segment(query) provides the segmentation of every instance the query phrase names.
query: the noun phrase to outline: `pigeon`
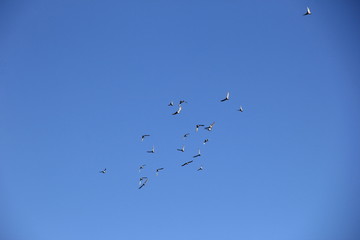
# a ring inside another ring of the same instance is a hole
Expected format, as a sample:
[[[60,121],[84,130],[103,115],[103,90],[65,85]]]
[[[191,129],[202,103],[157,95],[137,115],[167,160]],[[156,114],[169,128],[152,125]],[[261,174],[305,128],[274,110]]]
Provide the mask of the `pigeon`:
[[[179,104],[186,103],[188,103],[184,100],[181,100],[180,99]]]
[[[206,144],[209,140],[210,139],[205,139],[203,143],[204,144]]]
[[[201,166],[196,170],[199,171],[203,170],[203,167]]]
[[[159,168],[157,169],[156,170],[156,175],[158,175],[158,172],[164,169],[165,168]]]
[[[239,109],[238,110],[238,111],[243,112],[243,109],[241,105]]]
[[[183,135],[184,138],[188,137],[190,134],[191,133],[187,133]]]
[[[145,186],[146,182],[147,184],[148,178],[146,177],[141,177],[140,180],[139,185],[140,185],[138,189],[140,189]]]
[[[170,106],[174,106],[174,103],[172,101],[167,105]]]
[[[209,126],[204,129],[207,129],[209,131],[211,131],[213,127],[215,124],[215,122],[213,122],[213,123],[209,125]]]
[[[101,173],[105,174],[107,170],[106,171],[106,167],[104,170],[98,172]]]
[[[146,152],[151,153],[155,153],[155,150],[153,145],[152,150]]]
[[[303,13],[304,16],[309,15],[311,15],[312,14],[309,8],[310,7],[307,7],[307,11],[304,15]]]
[[[185,150],[185,146],[181,146],[183,147],[181,149],[177,149],[177,151],[179,151],[184,152]]]
[[[196,132],[198,132],[198,128],[205,125],[201,124],[197,124],[196,127]]]
[[[223,102],[229,100],[229,92],[227,92],[226,98],[222,99],[221,102]]]
[[[172,115],[176,115],[180,113],[182,109],[181,105],[179,103],[179,107],[177,111],[172,114]]]
[[[141,136],[141,140],[142,142],[145,138],[146,137],[151,136],[147,134]]]
[[[200,157],[201,156],[200,149],[198,150],[198,154],[194,156],[193,157],[193,158]]]
[[[139,172],[143,169],[145,169],[143,168],[147,165],[144,164],[139,167]]]
[[[181,165],[181,166],[185,166],[193,162],[193,160],[192,160],[190,161],[189,161]]]

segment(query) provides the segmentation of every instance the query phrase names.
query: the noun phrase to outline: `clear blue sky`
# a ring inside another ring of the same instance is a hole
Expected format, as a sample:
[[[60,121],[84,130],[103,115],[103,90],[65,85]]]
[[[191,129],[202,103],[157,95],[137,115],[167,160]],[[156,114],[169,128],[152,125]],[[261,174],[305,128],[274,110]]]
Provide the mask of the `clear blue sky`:
[[[251,0],[236,1],[162,0],[102,1],[98,0],[24,1],[0,2],[0,238],[11,240],[147,239],[166,240],[202,239],[213,240],[360,240],[360,163],[359,141],[360,137],[360,60],[359,5],[358,1],[327,0],[279,1]],[[166,104],[181,99],[188,100],[179,116],[170,115],[177,109]],[[195,134],[195,124],[216,122],[212,133],[202,130]],[[203,155],[185,168],[181,164],[192,159],[200,147]],[[137,190],[140,175],[150,177],[144,189]],[[219,103],[228,90],[231,94],[230,101]],[[156,178],[154,170],[159,167],[166,168]],[[147,168],[139,175],[138,166],[147,163]],[[303,17],[308,5],[314,14]],[[142,134],[152,134],[143,142],[139,141]],[[184,144],[186,148],[184,154],[175,150]],[[145,153],[155,144],[156,154]],[[104,168],[109,169],[106,174],[97,173]],[[206,137],[210,140],[205,146],[201,143]],[[241,104],[244,109],[243,113],[236,111]],[[187,132],[191,133],[188,139],[181,138]],[[202,164],[205,171],[195,171]]]

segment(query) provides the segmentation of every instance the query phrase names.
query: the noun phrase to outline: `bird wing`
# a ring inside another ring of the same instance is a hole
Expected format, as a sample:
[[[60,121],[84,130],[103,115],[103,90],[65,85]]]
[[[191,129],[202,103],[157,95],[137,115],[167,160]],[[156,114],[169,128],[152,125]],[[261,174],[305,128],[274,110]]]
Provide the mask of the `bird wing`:
[[[226,99],[230,98],[229,97],[229,92],[227,92]]]

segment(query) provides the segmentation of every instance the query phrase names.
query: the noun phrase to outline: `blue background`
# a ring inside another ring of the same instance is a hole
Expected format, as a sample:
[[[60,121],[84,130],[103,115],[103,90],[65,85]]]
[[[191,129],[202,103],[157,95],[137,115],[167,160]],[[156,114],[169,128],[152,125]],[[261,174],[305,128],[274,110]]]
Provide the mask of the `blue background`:
[[[360,65],[359,4],[355,1],[328,0],[308,1],[269,1],[251,0],[235,1],[195,0],[171,1],[167,0],[105,1],[94,0],[32,1],[1,1],[0,21],[0,238],[12,240],[139,239],[174,239],[321,240],[359,240],[360,204],[359,146],[360,126],[359,89]],[[178,116],[170,115],[178,108],[166,106],[171,100],[177,103],[181,98],[189,101]],[[216,122],[212,132],[202,130],[195,134],[195,125]],[[200,147],[203,155],[182,169],[181,164],[192,159]],[[138,191],[139,176],[149,176],[148,184]],[[308,5],[314,14],[303,17]],[[166,168],[156,178],[155,169],[160,167]],[[228,90],[231,101],[221,102]],[[143,142],[139,141],[142,134],[152,134]],[[138,168],[142,163],[148,166],[139,174]],[[186,152],[176,152],[184,143]],[[185,141],[181,136],[187,132],[191,134]],[[148,153],[154,143],[156,154]],[[106,174],[97,173],[104,168],[109,169]],[[205,146],[201,143],[206,137],[210,140]],[[244,109],[243,113],[236,111],[241,104]],[[202,164],[205,171],[195,171]]]

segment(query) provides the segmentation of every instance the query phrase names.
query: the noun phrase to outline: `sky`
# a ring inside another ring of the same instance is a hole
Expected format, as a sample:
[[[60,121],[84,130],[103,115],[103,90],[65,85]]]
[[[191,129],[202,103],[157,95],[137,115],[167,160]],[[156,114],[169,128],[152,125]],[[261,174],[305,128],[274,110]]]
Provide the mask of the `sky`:
[[[294,1],[234,0],[219,1],[111,0],[46,1],[2,0],[0,7],[0,238],[11,240],[173,239],[321,240],[356,240],[360,238],[358,223],[360,219],[360,145],[360,63],[359,2],[347,0],[298,0]],[[195,124],[208,124],[215,122],[212,132],[201,129],[195,133]],[[179,100],[186,100],[180,114],[173,116]],[[139,178],[145,176],[149,179],[144,188],[138,189]],[[303,17],[307,6],[311,7],[312,15]],[[229,91],[231,100],[220,103]],[[183,168],[179,165],[191,160],[195,161]],[[165,169],[156,176],[154,170],[161,167]],[[146,153],[155,145],[155,154]],[[193,157],[200,148],[202,157]],[[142,142],[142,134],[152,135]],[[138,169],[143,163],[147,166],[139,173]],[[185,144],[185,152],[176,151]],[[170,101],[175,103],[174,107],[167,106]],[[106,174],[98,173],[106,167]],[[237,111],[241,105],[245,111]]]

